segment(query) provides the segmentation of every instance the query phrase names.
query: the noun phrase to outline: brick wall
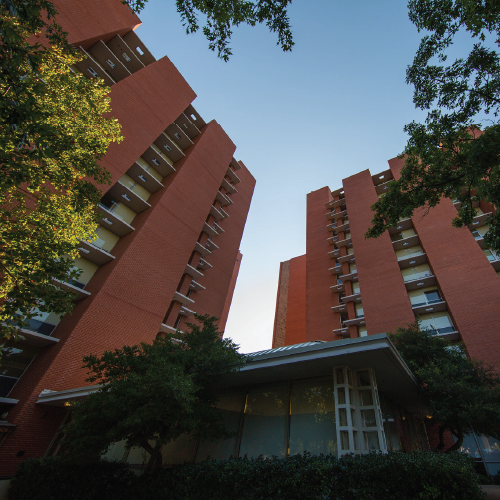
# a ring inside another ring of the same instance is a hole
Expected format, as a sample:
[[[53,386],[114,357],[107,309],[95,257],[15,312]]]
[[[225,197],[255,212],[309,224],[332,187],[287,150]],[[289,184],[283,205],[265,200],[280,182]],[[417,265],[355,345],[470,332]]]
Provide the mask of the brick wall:
[[[373,216],[370,206],[376,202],[378,198],[369,170],[366,170],[343,180],[343,184],[354,252],[367,331],[369,335],[387,332],[405,324],[413,322],[415,319],[390,237],[387,232],[377,239],[365,239],[364,235],[371,223]]]
[[[471,357],[499,366],[500,354],[500,308],[500,282],[497,274],[489,262],[468,228],[455,228],[450,224],[457,212],[450,199],[443,199],[439,205],[429,211],[429,215],[423,216],[422,210],[416,211],[412,220],[437,281],[447,303],[449,311]],[[392,159],[389,164],[395,178],[398,179],[404,160]]]
[[[219,327],[220,331],[224,331],[228,317],[229,311],[231,304],[241,263],[242,259],[242,255],[240,251],[238,251],[236,259],[234,265],[229,286],[228,291],[219,323]]]
[[[287,302],[286,330],[285,335],[285,345],[291,345],[305,342],[306,332],[306,261],[307,263],[306,254],[290,260],[289,284]]]
[[[280,263],[280,270],[278,284],[274,325],[272,348],[284,347],[285,343],[285,336],[287,317],[287,309],[289,285],[290,261],[285,261]]]
[[[338,338],[333,332],[334,328],[338,328],[335,323],[335,317],[331,309],[334,298],[330,287],[336,284],[335,277],[330,274],[328,270],[332,265],[332,260],[327,254],[332,249],[327,240],[331,235],[326,228],[328,221],[325,216],[326,211],[325,203],[332,200],[331,191],[327,186],[307,194],[306,268],[306,304],[305,341],[319,340],[330,341]]]

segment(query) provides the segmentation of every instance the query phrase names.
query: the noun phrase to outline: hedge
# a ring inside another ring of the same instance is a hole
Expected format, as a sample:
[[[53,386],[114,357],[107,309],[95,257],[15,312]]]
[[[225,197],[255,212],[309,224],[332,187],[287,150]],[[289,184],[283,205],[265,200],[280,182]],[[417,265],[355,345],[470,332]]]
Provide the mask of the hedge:
[[[102,461],[81,466],[58,458],[32,459],[24,461],[12,481],[8,496],[8,500],[126,500],[309,500],[382,500],[403,499],[482,500],[484,496],[479,488],[473,460],[457,453],[441,454],[430,452],[375,454],[342,457],[299,455],[285,459],[254,459],[208,460],[202,463],[177,466],[139,477],[134,475],[123,463]]]

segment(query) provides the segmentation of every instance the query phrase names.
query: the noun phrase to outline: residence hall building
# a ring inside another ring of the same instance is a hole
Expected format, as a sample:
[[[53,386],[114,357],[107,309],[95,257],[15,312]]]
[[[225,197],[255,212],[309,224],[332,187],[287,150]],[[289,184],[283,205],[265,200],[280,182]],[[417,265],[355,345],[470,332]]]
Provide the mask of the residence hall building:
[[[95,242],[81,241],[79,257],[74,264],[82,270],[78,283],[60,285],[76,293],[74,311],[61,319],[54,314],[41,314],[22,334],[25,340],[5,343],[0,376],[0,407],[1,417],[0,476],[11,476],[22,459],[44,456],[68,414],[68,408],[39,403],[40,395],[74,390],[88,385],[82,363],[83,356],[142,342],[152,342],[158,335],[184,328],[196,313],[219,317],[219,330],[224,329],[241,259],[239,246],[256,181],[242,162],[234,160],[235,145],[216,121],[205,122],[192,104],[196,94],[167,57],[156,60],[134,31],[140,24],[139,18],[119,0],[57,1],[58,21],[69,35],[69,41],[88,56],[74,68],[89,78],[100,77],[111,87],[112,114],[122,125],[123,142],[111,146],[102,163],[112,174],[111,187],[105,185],[100,209],[102,215]]]
[[[307,229],[306,254],[281,263],[272,347],[276,348],[312,341],[332,341],[340,339],[356,339],[388,332],[419,319],[422,325],[449,339],[463,341],[471,357],[498,366],[500,359],[500,256],[485,248],[483,236],[488,229],[487,218],[493,207],[482,201],[476,204],[477,215],[470,227],[454,228],[450,223],[456,215],[456,203],[446,198],[425,216],[418,210],[413,217],[401,221],[377,239],[365,239],[364,235],[371,224],[373,213],[370,208],[387,190],[389,183],[399,178],[404,160],[396,158],[389,161],[389,169],[375,175],[365,170],[343,180],[342,187],[333,191],[325,187],[307,194]],[[500,468],[500,443],[474,437],[469,444],[477,458],[492,462],[487,468],[493,473]]]

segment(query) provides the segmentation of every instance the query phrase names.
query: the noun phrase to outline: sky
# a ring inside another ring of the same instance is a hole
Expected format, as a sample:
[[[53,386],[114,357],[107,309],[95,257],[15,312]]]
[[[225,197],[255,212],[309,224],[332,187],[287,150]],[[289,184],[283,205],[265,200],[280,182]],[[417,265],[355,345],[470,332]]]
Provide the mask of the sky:
[[[201,33],[186,35],[173,0],[150,0],[140,15],[143,24],[136,32],[157,59],[167,54],[198,96],[192,104],[206,121],[216,119],[237,146],[235,158],[244,162],[257,181],[240,249],[243,257],[225,333],[240,345],[241,352],[252,352],[271,348],[280,262],[306,253],[306,194],[327,185],[333,190],[342,187],[342,179],[366,169],[375,174],[388,168],[387,161],[403,151],[407,139],[402,127],[413,120],[423,121],[423,111],[416,110],[412,101],[413,89],[405,83],[405,72],[417,49],[421,36],[408,19],[405,0],[392,0],[347,2],[336,0],[295,0],[289,10],[295,43],[292,52],[284,52],[276,45],[277,37],[264,26],[235,28],[232,40],[233,55],[227,63],[218,59]]]

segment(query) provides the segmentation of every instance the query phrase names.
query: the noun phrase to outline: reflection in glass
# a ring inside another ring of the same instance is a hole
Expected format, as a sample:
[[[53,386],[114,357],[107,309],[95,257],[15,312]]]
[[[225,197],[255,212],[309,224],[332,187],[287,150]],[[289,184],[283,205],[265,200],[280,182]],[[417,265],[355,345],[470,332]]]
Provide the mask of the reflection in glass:
[[[340,419],[339,425],[342,426],[346,426],[348,425],[347,418],[347,413],[346,409],[339,409],[339,421]]]
[[[335,415],[334,390],[331,378],[326,380],[315,379],[292,383],[291,395],[290,440],[289,454],[293,455],[307,451],[314,455],[337,453],[337,443]]]
[[[227,432],[234,433],[234,436],[228,439],[215,442],[209,441],[200,441],[196,457],[197,462],[207,459],[209,457],[212,459],[227,459],[234,455],[239,426],[242,413],[244,407],[245,397],[245,393],[233,393],[220,396],[217,406],[223,414],[224,426]]]
[[[377,427],[375,415],[375,410],[371,409],[369,410],[361,410],[361,417],[362,425],[365,427]]]
[[[371,386],[369,372],[367,371],[361,371],[357,373],[358,377],[358,382],[359,386]]]
[[[492,437],[482,435],[478,437],[479,444],[483,453],[484,459],[486,462],[491,461],[500,461],[500,441]]]
[[[346,404],[346,399],[345,388],[338,388],[338,391],[337,389],[339,404]]]
[[[348,450],[349,448],[349,439],[348,432],[346,431],[342,431],[340,432],[341,442],[341,449],[344,450]]]
[[[380,450],[380,446],[379,442],[378,433],[377,431],[373,431],[369,432],[364,432],[365,444],[365,449],[372,450]]]
[[[284,457],[286,427],[289,410],[288,382],[283,384],[252,390],[248,393],[245,411],[245,416],[239,456],[257,457],[262,454],[267,459],[273,456]]]
[[[372,392],[371,390],[360,390],[359,393],[360,401],[360,405],[363,406],[369,406],[373,405],[373,401]]]

